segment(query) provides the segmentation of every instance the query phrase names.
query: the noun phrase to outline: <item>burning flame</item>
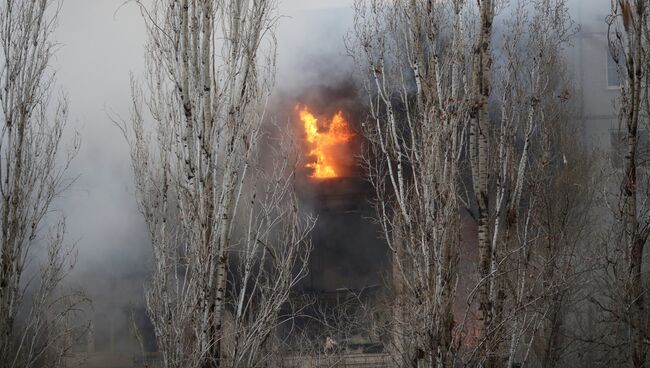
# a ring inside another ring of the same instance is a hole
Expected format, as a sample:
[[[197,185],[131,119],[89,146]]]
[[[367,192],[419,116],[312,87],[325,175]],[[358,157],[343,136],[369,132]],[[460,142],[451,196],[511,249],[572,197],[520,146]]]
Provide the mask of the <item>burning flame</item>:
[[[341,177],[342,164],[337,157],[340,157],[342,146],[346,145],[354,135],[343,115],[342,111],[339,111],[329,120],[322,121],[319,127],[319,119],[311,112],[307,106],[296,106],[300,119],[303,124],[306,137],[310,149],[309,156],[313,158],[312,162],[306,164],[306,167],[313,169],[312,178],[323,179]]]

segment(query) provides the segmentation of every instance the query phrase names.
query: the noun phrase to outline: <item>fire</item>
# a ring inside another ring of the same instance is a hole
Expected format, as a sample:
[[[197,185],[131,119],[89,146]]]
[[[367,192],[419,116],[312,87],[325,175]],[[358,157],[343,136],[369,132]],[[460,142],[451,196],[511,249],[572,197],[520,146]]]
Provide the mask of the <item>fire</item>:
[[[319,119],[311,112],[307,106],[297,106],[298,113],[303,125],[310,151],[309,155],[313,160],[305,166],[313,170],[311,177],[319,179],[335,178],[342,175],[343,164],[340,159],[342,152],[346,152],[345,146],[355,135],[350,129],[342,111],[339,111],[329,120],[322,118],[319,125]]]

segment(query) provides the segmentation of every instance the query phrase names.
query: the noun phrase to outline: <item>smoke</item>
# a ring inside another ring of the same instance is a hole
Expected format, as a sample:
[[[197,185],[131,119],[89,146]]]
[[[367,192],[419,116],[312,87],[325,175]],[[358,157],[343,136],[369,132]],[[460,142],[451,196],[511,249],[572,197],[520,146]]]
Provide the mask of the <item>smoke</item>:
[[[303,289],[319,292],[340,289],[359,289],[382,284],[387,266],[387,250],[378,228],[371,219],[373,212],[370,204],[372,189],[365,180],[363,169],[358,163],[364,141],[360,132],[361,124],[367,117],[367,108],[364,92],[357,78],[357,68],[346,49],[344,40],[352,26],[353,15],[350,4],[340,8],[297,9],[282,21],[279,31],[279,66],[276,89],[271,100],[271,114],[283,131],[292,134],[297,142],[304,142],[304,131],[295,109],[298,104],[307,106],[316,116],[327,118],[342,111],[351,129],[357,133],[342,153],[346,168],[343,178],[320,181],[307,178],[312,172],[308,169],[299,172],[298,194],[304,209],[318,216],[318,220],[312,234],[314,248],[310,261],[310,274],[302,285]],[[300,149],[303,156],[299,162],[304,166],[306,146],[302,145]]]
[[[98,336],[97,350],[109,345],[116,350],[134,349],[130,345],[108,340],[106,336],[128,336],[130,311],[142,316],[143,286],[150,268],[150,247],[142,218],[137,210],[127,146],[120,132],[112,123],[109,115],[128,118],[130,106],[129,73],[140,78],[143,67],[145,29],[137,7],[122,0],[64,0],[56,38],[61,46],[54,60],[58,81],[70,100],[70,128],[81,133],[82,147],[69,175],[79,177],[72,189],[64,194],[57,206],[67,219],[69,241],[77,244],[79,258],[71,280],[73,285],[84,289],[93,300],[93,310],[88,312]],[[330,116],[338,110],[344,111],[353,129],[357,131],[365,117],[364,94],[355,78],[355,66],[344,45],[344,39],[352,24],[351,0],[290,0],[281,4],[278,34],[278,63],[277,84],[270,106],[270,116],[286,129],[295,132],[295,103],[303,103],[315,108],[317,113]],[[300,188],[303,206],[319,216],[313,239],[316,247],[311,260],[312,271],[303,287],[318,290],[357,288],[380,283],[388,261],[385,246],[371,220],[372,211],[368,203],[371,190],[363,180],[363,171],[357,167],[357,177],[318,185],[306,181]],[[606,54],[594,45],[607,42],[604,37],[593,35],[593,42],[576,42],[569,54],[582,47],[595,57],[579,61],[594,64],[574,66],[574,78],[580,81],[583,90],[603,90],[605,86]],[[607,99],[581,98],[581,114],[591,115],[598,126],[593,130],[603,137],[617,119],[608,117],[611,105]],[[610,3],[572,0],[570,4],[578,24],[601,25]],[[583,26],[585,32],[602,32],[602,28]],[[363,144],[359,135],[353,145],[358,148]]]
[[[128,119],[130,111],[130,72],[137,78],[142,78],[145,30],[138,7],[120,0],[89,1],[83,0],[64,0],[56,37],[61,46],[54,60],[58,83],[70,100],[69,134],[78,130],[83,145],[70,171],[70,176],[78,178],[71,190],[65,193],[57,204],[57,209],[66,216],[68,227],[67,239],[78,247],[78,261],[69,281],[73,286],[84,290],[93,301],[93,308],[85,316],[93,322],[95,349],[130,352],[137,348],[129,337],[131,316],[134,312],[139,325],[143,327],[144,284],[150,269],[150,247],[145,226],[136,206],[128,147],[120,131],[114,125],[110,118]],[[294,104],[300,101],[318,106],[323,114],[330,114],[335,108],[345,111],[354,128],[363,117],[359,90],[354,81],[354,66],[345,49],[343,40],[352,23],[351,1],[335,1],[327,0],[308,2],[294,0],[280,4],[279,12],[283,15],[278,28],[278,62],[277,83],[270,108],[274,119],[288,123]],[[379,270],[381,262],[372,254],[377,238],[376,230],[366,218],[370,210],[359,201],[360,210],[343,212],[322,206],[309,195],[305,195],[305,206],[317,212],[320,217],[314,240],[319,247],[312,260],[315,268],[306,287],[325,289],[355,287],[380,281]],[[356,180],[353,192],[365,192],[366,188]]]
[[[92,301],[92,306],[82,316],[92,322],[95,339],[87,342],[99,351],[133,352],[137,347],[128,339],[131,313],[141,316],[143,303],[143,284],[149,269],[150,250],[145,227],[135,202],[128,147],[121,133],[110,120],[109,113],[128,119],[130,104],[129,73],[140,74],[143,67],[143,49],[145,30],[136,6],[120,7],[122,0],[89,1],[81,0],[64,0],[55,37],[60,46],[53,60],[59,86],[66,94],[70,102],[68,134],[77,131],[81,138],[81,148],[68,174],[78,180],[60,199],[56,207],[66,216],[68,241],[75,244],[78,252],[76,266],[67,280],[71,287],[83,290]]]

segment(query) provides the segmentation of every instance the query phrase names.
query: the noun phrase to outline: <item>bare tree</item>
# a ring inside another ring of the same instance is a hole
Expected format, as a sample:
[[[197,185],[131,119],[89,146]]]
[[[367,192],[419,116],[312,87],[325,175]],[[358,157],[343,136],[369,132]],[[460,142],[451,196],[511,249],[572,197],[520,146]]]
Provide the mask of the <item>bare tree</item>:
[[[64,243],[65,220],[52,215],[54,199],[72,183],[66,175],[66,170],[78,147],[76,139],[71,150],[62,156],[60,148],[67,117],[67,102],[63,96],[54,107],[51,103],[54,75],[50,68],[50,60],[56,48],[52,37],[61,3],[49,0],[17,1],[6,0],[0,6],[0,38],[2,53],[0,65],[0,99],[4,120],[0,134],[0,205],[2,229],[0,244],[0,363],[7,367],[33,367],[46,362],[48,366],[61,366],[63,355],[70,347],[69,318],[77,303],[81,301],[79,294],[60,291],[61,282],[75,262],[75,252]],[[56,222],[45,235],[44,222]],[[39,253],[46,255],[39,263]]]
[[[567,14],[563,4],[553,11],[543,6],[537,16],[544,18],[535,31],[546,39],[536,50],[546,50],[542,60],[540,73],[546,81],[546,88],[539,93],[537,124],[538,138],[533,146],[525,190],[530,194],[524,197],[530,209],[527,243],[521,242],[522,249],[517,255],[519,263],[525,265],[514,273],[518,282],[508,282],[520,286],[514,293],[517,297],[514,309],[519,315],[511,328],[508,359],[514,363],[530,364],[535,362],[547,368],[577,364],[578,355],[589,349],[576,332],[576,317],[584,314],[592,284],[592,275],[596,268],[592,254],[596,238],[594,230],[598,225],[595,209],[596,193],[594,183],[596,164],[595,156],[584,140],[583,128],[572,120],[574,102],[570,79],[565,71],[562,50],[572,29],[570,21],[556,22],[560,18],[549,14]],[[527,346],[517,353],[514,344],[519,339],[521,347]],[[528,329],[522,321],[530,321]],[[519,337],[514,327],[519,327]]]
[[[475,159],[471,162],[473,182],[485,183],[488,187],[478,186],[485,191],[488,205],[487,217],[489,240],[489,252],[481,252],[481,199],[477,198],[479,233],[479,271],[485,264],[482,254],[489,257],[489,271],[479,282],[479,310],[482,314],[482,334],[479,344],[479,358],[488,366],[497,365],[500,357],[507,357],[509,366],[514,365],[515,354],[525,361],[528,354],[518,354],[521,348],[528,351],[547,313],[544,304],[556,290],[537,283],[544,280],[539,262],[559,255],[557,251],[542,257],[536,223],[541,220],[538,208],[549,183],[549,177],[561,173],[560,169],[566,155],[560,157],[559,133],[556,121],[567,117],[566,101],[569,96],[569,86],[561,82],[563,66],[562,51],[567,42],[572,30],[565,1],[523,1],[511,2],[510,15],[503,25],[504,33],[502,46],[495,50],[493,73],[497,78],[492,82],[496,111],[478,114],[489,123],[485,126],[488,143],[487,151],[482,153],[481,134],[482,127],[478,125],[478,153],[490,155],[490,163],[487,168],[487,183],[473,166],[482,164]],[[470,139],[470,157],[477,152]],[[534,182],[530,179],[546,177],[544,181]],[[519,341],[529,334],[528,343]],[[508,347],[501,345],[508,340]],[[549,252],[560,244],[554,244]],[[487,304],[489,311],[482,310]]]
[[[415,1],[358,1],[355,6],[355,41],[350,46],[358,49],[357,60],[367,78],[366,87],[369,97],[370,120],[365,124],[365,135],[369,142],[365,160],[370,179],[376,191],[377,217],[392,253],[392,288],[394,299],[392,351],[398,365],[405,366],[419,362],[432,366],[451,366],[455,350],[452,330],[454,326],[453,307],[457,277],[457,257],[460,238],[459,163],[462,151],[463,122],[468,115],[461,102],[464,92],[464,37],[462,20],[463,0],[446,3]]]
[[[568,322],[568,314],[578,301],[578,285],[589,266],[578,262],[579,250],[587,245],[590,208],[589,172],[591,160],[589,154],[575,145],[579,130],[570,119],[571,86],[564,70],[563,50],[574,30],[565,1],[516,1],[504,26],[502,46],[496,51],[495,74],[504,82],[496,84],[494,90],[498,95],[498,119],[491,137],[496,142],[494,163],[496,167],[491,173],[495,187],[493,211],[490,215],[492,260],[491,273],[496,282],[490,292],[494,320],[484,343],[490,343],[492,355],[506,359],[508,366],[536,361],[545,366],[555,366],[563,356],[563,349],[571,343],[564,327]]]
[[[617,294],[621,297],[603,308],[607,315],[615,317],[618,322],[623,322],[627,331],[624,335],[625,344],[621,346],[623,354],[634,367],[645,367],[647,360],[650,321],[647,310],[647,280],[643,279],[645,262],[644,248],[650,233],[650,212],[647,203],[649,178],[645,170],[641,169],[645,159],[641,154],[643,148],[640,135],[642,130],[648,129],[650,108],[650,96],[648,92],[648,84],[650,76],[650,7],[646,1],[612,0],[612,11],[608,19],[609,29],[609,43],[611,55],[618,66],[621,84],[618,104],[621,129],[624,135],[624,147],[623,169],[619,175],[620,185],[619,204],[615,211],[615,233],[618,237],[613,240],[614,252],[623,256],[615,258],[618,267],[606,269],[614,278],[611,295]]]
[[[274,27],[274,0],[262,0],[222,2],[211,0],[155,0],[149,7],[137,0],[147,25],[148,41],[146,48],[146,100],[136,82],[133,87],[134,105],[131,129],[124,130],[130,143],[139,206],[149,230],[154,256],[154,268],[146,299],[165,367],[251,367],[263,364],[267,339],[279,321],[279,309],[287,299],[291,288],[304,276],[309,246],[304,237],[314,223],[309,219],[302,221],[291,185],[294,166],[277,167],[265,177],[258,163],[259,144],[266,105],[273,80],[275,60]],[[278,156],[276,162],[291,162],[290,157]],[[148,127],[149,114],[153,125],[153,137]]]
[[[364,132],[370,144],[365,161],[377,194],[378,218],[393,254],[394,329],[393,349],[403,367],[416,361],[427,366],[450,366],[464,362],[489,367],[525,361],[544,334],[549,313],[560,319],[558,308],[578,277],[571,254],[581,243],[572,236],[558,238],[550,232],[585,231],[572,220],[558,225],[543,222],[543,214],[554,209],[549,202],[560,184],[550,179],[555,175],[584,184],[581,178],[567,175],[575,170],[563,166],[568,156],[579,161],[576,167],[586,170],[582,154],[571,154],[563,144],[568,130],[558,130],[559,122],[568,120],[569,85],[561,83],[562,51],[573,31],[565,1],[516,1],[510,3],[511,16],[502,24],[503,38],[496,48],[493,34],[497,1],[481,0],[476,7],[463,1],[433,2],[424,1],[356,2],[355,41],[350,49],[358,48],[357,59],[367,77],[370,117]],[[466,209],[476,221],[478,230],[477,282],[464,309],[457,301],[458,253],[463,230],[461,214]],[[564,210],[587,216],[582,203],[576,199]],[[467,309],[461,325],[456,328],[454,313]],[[542,223],[548,228],[546,249],[541,239]],[[562,267],[562,276],[553,277],[555,267]],[[476,338],[476,346],[459,346]],[[477,305],[479,317],[472,319]],[[470,330],[478,326],[478,337]]]
[[[261,170],[255,170],[258,180],[252,184],[264,186],[256,190],[250,190],[250,200],[241,229],[245,229],[238,246],[233,248],[234,257],[238,262],[231,270],[233,281],[230,285],[230,294],[233,300],[227,302],[232,318],[223,338],[225,342],[224,355],[229,361],[225,361],[225,366],[234,367],[249,367],[268,366],[269,359],[275,356],[282,356],[279,351],[282,347],[272,343],[280,326],[292,322],[296,314],[286,306],[294,290],[301,280],[307,275],[311,245],[308,236],[316,220],[300,212],[293,184],[295,167],[286,167],[292,162],[287,155],[275,155],[278,162],[269,174]],[[286,142],[275,142],[281,146],[292,147]]]

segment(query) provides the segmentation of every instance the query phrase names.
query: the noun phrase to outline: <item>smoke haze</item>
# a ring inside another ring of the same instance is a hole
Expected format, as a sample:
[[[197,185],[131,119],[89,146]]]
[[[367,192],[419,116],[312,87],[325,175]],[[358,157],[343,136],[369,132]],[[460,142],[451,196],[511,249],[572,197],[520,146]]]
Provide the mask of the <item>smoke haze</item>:
[[[78,130],[82,141],[81,149],[70,170],[70,176],[79,176],[73,187],[57,202],[57,208],[67,217],[68,241],[77,243],[78,261],[70,280],[72,284],[85,290],[93,302],[93,309],[88,317],[95,321],[94,329],[128,330],[127,317],[133,309],[141,309],[143,302],[143,287],[150,265],[150,247],[144,223],[136,205],[128,147],[121,132],[110,119],[128,119],[130,108],[130,73],[141,80],[144,62],[145,27],[136,4],[120,0],[64,0],[55,37],[60,46],[53,61],[53,67],[57,72],[57,82],[70,101],[68,135]],[[274,101],[280,101],[277,96],[296,95],[313,86],[337,85],[352,74],[352,66],[343,46],[343,38],[352,20],[351,1],[303,1],[293,0],[279,4],[278,59],[277,87]],[[107,341],[96,341],[97,349],[106,344],[120,344]],[[129,347],[112,346],[119,351]]]
[[[143,220],[136,207],[128,147],[121,132],[111,121],[111,117],[128,119],[130,106],[130,72],[137,78],[142,78],[145,30],[137,5],[121,0],[64,0],[56,38],[61,46],[54,59],[59,84],[70,100],[70,130],[78,130],[82,140],[81,150],[69,173],[79,177],[72,189],[64,194],[57,205],[67,218],[69,241],[77,241],[79,256],[71,281],[85,290],[94,302],[91,318],[101,324],[96,329],[128,329],[128,317],[130,309],[138,309],[142,314],[143,287],[150,265],[150,247]],[[350,115],[353,128],[358,129],[363,116],[361,93],[354,80],[355,68],[345,49],[344,39],[353,22],[352,0],[323,0],[315,1],[289,0],[279,4],[278,53],[278,69],[271,110],[279,121],[289,120],[296,102],[310,103],[321,108],[320,114],[332,114],[335,109],[343,109]],[[326,253],[315,251],[312,266],[318,272],[308,278],[309,287],[315,289],[355,288],[382,282],[381,270],[386,266],[386,254],[372,251],[378,243],[377,228],[365,218],[372,214],[366,206],[341,214],[308,203],[320,216],[314,241],[323,244]],[[607,11],[609,0],[570,2],[577,22],[599,18]],[[593,118],[599,122],[594,139],[607,139],[613,120]],[[597,70],[606,71],[606,61],[604,57],[590,62],[598,63]],[[607,103],[580,100],[583,109],[586,104],[609,107]],[[589,78],[574,70],[575,78],[587,78],[586,90],[590,89]],[[368,191],[362,184],[354,183],[352,190]],[[355,234],[346,234],[351,225],[356,229]],[[97,340],[98,345],[116,343]]]

